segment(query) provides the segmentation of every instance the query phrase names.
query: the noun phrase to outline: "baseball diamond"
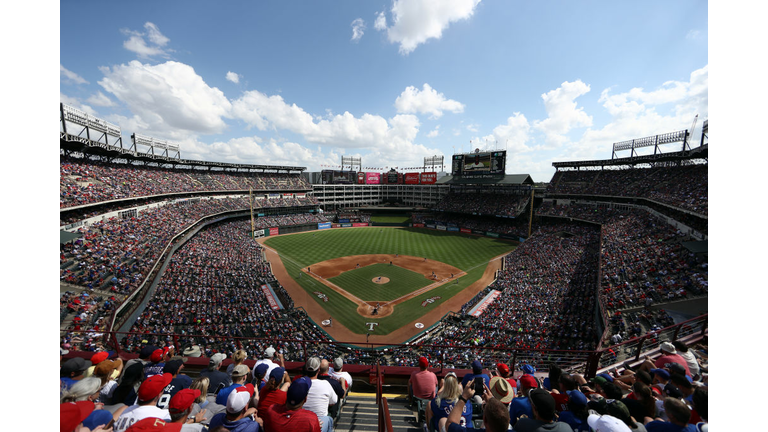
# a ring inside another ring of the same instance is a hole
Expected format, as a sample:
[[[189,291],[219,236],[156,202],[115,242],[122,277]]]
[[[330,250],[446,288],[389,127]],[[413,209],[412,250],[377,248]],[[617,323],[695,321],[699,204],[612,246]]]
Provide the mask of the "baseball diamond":
[[[358,339],[361,334],[371,333],[371,342],[399,343],[420,332],[414,325],[416,321],[430,325],[440,319],[446,312],[459,310],[461,305],[490,283],[500,265],[499,257],[514,249],[515,245],[504,240],[412,228],[381,228],[376,227],[327,230],[278,236],[261,239],[274,274],[299,305],[303,306],[316,323],[333,317],[335,326],[324,329],[337,340]],[[379,277],[389,279],[385,285],[378,281]],[[377,322],[372,332],[367,323]]]

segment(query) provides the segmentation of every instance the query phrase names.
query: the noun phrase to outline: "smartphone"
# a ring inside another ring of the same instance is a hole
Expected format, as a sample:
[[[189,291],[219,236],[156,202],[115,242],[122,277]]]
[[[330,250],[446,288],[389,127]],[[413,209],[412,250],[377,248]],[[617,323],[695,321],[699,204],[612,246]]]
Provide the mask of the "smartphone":
[[[478,395],[482,396],[484,393],[484,379],[481,377],[475,377],[474,380],[474,386],[475,394]]]

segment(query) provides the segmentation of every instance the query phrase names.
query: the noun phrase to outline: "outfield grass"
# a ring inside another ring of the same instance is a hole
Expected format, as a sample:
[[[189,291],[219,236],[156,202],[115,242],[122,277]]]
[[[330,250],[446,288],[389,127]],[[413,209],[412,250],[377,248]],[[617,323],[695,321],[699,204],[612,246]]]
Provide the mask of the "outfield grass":
[[[409,228],[377,228],[373,227],[324,230],[270,238],[265,241],[265,245],[278,251],[288,273],[301,286],[336,320],[355,333],[366,334],[368,329],[365,323],[373,319],[361,317],[356,311],[357,305],[311,277],[299,277],[301,270],[315,263],[344,256],[368,254],[398,254],[422,257],[452,265],[466,272],[465,276],[457,279],[457,283],[450,283],[420,295],[396,306],[393,314],[386,317],[378,317],[373,320],[379,324],[373,334],[388,334],[433,309],[479,279],[482,275],[489,259],[507,253],[516,248],[513,244],[497,239],[430,230]],[[315,295],[315,291],[324,293],[330,301],[324,302]],[[424,306],[420,304],[425,300],[437,296],[441,298]]]
[[[390,301],[433,283],[423,275],[394,265],[384,264],[374,264],[357,269],[350,270],[328,280],[361,299],[365,301]],[[377,284],[371,280],[379,276],[388,277],[390,282],[383,284]]]

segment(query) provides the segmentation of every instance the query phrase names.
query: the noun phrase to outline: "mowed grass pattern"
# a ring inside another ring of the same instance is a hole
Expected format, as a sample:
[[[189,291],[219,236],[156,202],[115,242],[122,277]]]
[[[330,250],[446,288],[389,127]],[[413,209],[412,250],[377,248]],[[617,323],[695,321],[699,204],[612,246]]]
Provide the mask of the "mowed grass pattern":
[[[394,265],[384,264],[373,264],[361,268],[348,271],[328,280],[361,299],[365,301],[391,301],[434,282],[417,273]],[[378,284],[371,280],[379,276],[390,278],[390,282],[383,284]]]
[[[514,244],[497,239],[422,229],[404,228],[372,228],[357,228],[334,229],[282,236],[266,239],[265,245],[274,249],[280,254],[288,274],[301,286],[336,320],[352,331],[361,335],[368,333],[366,322],[375,322],[379,324],[372,333],[381,335],[390,333],[435,308],[479,279],[482,275],[489,260],[496,256],[510,252],[516,248]],[[314,263],[344,256],[380,253],[422,256],[449,264],[468,272],[456,281],[427,292],[396,306],[394,314],[372,320],[361,316],[357,313],[357,305],[313,278],[305,276],[299,277],[301,270]],[[324,302],[315,295],[315,291],[324,293],[330,301]],[[421,307],[423,300],[439,296],[440,299]]]

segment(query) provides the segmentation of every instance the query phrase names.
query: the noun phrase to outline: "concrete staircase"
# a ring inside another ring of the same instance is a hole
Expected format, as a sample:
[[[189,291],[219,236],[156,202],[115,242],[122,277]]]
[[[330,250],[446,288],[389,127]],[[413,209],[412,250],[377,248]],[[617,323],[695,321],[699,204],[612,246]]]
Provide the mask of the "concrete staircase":
[[[341,415],[334,427],[335,432],[372,431],[378,431],[378,413],[375,393],[355,393],[348,395],[346,403],[342,408]],[[407,398],[395,396],[391,398],[387,397],[392,424],[394,431],[409,432],[420,432],[424,429],[417,424],[416,413],[409,408]]]

